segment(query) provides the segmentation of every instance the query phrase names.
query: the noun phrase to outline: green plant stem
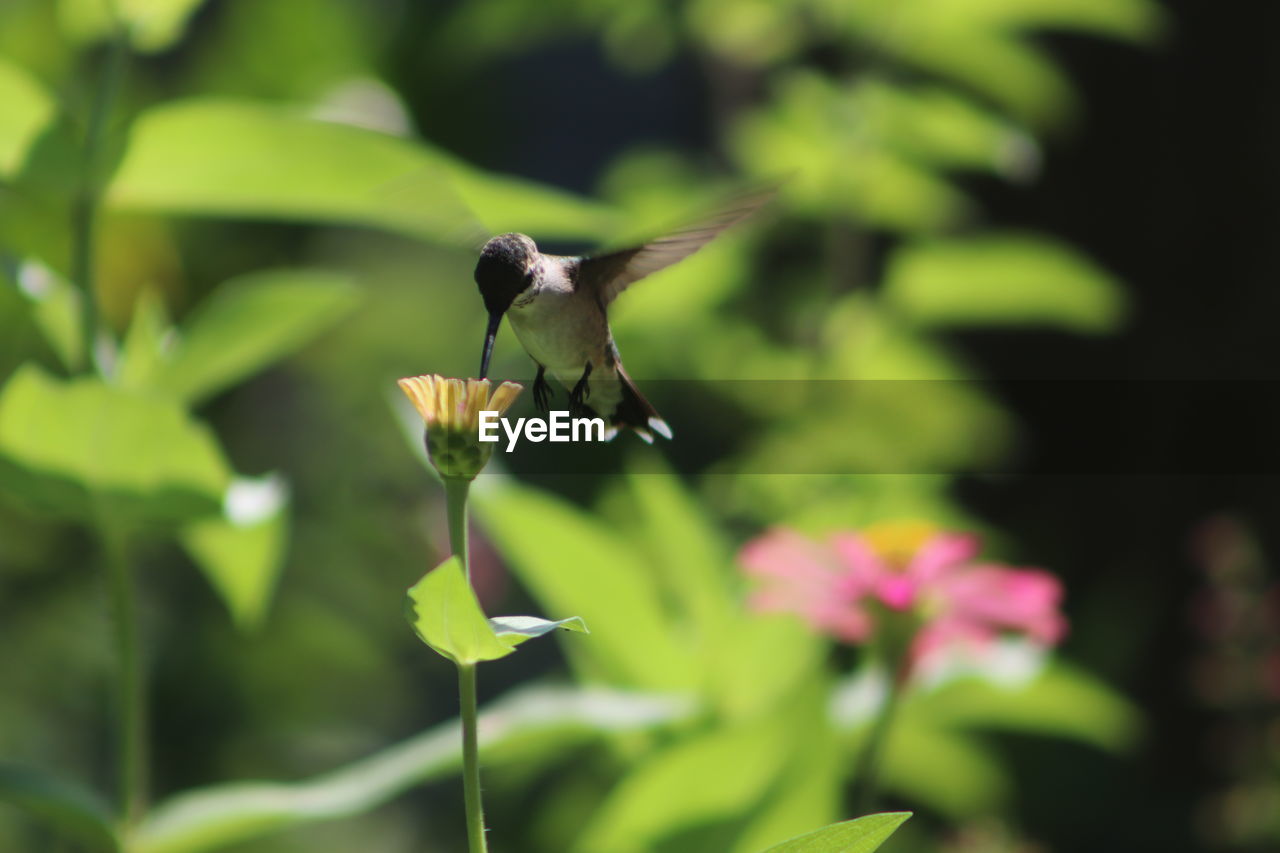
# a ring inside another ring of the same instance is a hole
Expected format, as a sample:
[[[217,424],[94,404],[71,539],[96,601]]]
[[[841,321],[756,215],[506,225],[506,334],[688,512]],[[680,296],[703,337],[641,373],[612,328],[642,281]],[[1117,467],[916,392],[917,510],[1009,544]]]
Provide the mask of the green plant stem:
[[[96,239],[97,223],[104,183],[103,154],[107,123],[122,79],[129,38],[123,27],[119,25],[107,48],[107,54],[92,98],[83,147],[80,180],[71,210],[71,268],[74,281],[82,290],[81,317],[84,362],[92,369],[95,364],[100,323],[95,276]]]
[[[469,582],[470,580],[468,525],[468,497],[471,481],[463,478],[444,478],[449,535],[452,554],[461,560]]]
[[[470,853],[487,853],[480,780],[477,721],[477,674],[475,664],[458,664],[458,679],[463,739],[463,777],[466,819]],[[470,480],[459,478],[446,478],[444,482],[451,552],[462,561],[469,583],[470,579],[468,521],[468,499]]]
[[[114,627],[114,641],[119,671],[116,681],[117,701],[117,729],[120,811],[123,834],[127,837],[131,828],[142,815],[146,784],[146,719],[145,686],[138,631],[137,593],[132,564],[128,561],[126,540],[120,530],[107,521],[101,527],[110,587]]]
[[[854,816],[861,816],[870,813],[875,807],[882,761],[887,743],[909,676],[909,663],[903,659],[894,667],[887,695],[872,726],[856,764],[851,802]]]
[[[472,664],[458,664],[458,671],[463,739],[463,775],[466,818],[470,853],[487,853],[480,780],[477,725],[476,666]]]

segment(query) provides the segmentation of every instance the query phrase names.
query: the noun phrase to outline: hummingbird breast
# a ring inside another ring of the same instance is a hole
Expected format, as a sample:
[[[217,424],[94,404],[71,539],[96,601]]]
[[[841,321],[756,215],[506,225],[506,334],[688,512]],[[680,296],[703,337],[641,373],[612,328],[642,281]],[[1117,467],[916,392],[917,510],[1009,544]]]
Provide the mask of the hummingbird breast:
[[[612,413],[620,396],[608,326],[603,310],[586,294],[567,288],[543,286],[533,299],[523,305],[516,304],[507,312],[512,328],[525,351],[566,388],[572,388],[582,376],[588,362],[592,364],[589,405],[604,417]]]

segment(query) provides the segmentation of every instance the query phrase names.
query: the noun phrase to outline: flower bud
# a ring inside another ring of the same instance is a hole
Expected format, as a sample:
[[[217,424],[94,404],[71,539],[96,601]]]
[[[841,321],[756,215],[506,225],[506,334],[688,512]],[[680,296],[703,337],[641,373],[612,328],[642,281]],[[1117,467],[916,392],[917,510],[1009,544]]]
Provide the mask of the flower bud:
[[[479,417],[481,411],[496,411],[501,415],[510,407],[522,389],[518,383],[503,382],[490,393],[491,383],[487,380],[445,378],[434,374],[400,379],[398,384],[423,418],[426,425],[425,444],[431,462],[443,478],[474,479],[491,458],[494,442],[479,442]]]

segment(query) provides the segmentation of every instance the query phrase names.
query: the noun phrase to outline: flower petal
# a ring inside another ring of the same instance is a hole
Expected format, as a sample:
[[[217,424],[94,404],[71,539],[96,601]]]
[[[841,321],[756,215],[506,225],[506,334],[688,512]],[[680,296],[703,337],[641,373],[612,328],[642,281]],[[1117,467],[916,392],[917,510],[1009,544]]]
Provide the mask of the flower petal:
[[[1059,609],[1063,593],[1061,582],[1049,572],[1036,569],[1016,569],[995,565],[977,565],[949,575],[940,581],[939,594],[945,599],[947,612],[955,618],[997,629],[1009,629],[1025,632],[1033,639],[1046,644],[1056,643],[1065,635],[1067,624]]]

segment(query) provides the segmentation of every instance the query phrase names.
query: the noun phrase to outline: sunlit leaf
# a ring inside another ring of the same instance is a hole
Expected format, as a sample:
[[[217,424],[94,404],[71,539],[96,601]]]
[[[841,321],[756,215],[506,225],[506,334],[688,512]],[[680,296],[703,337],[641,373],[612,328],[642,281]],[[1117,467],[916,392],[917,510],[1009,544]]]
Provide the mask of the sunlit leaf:
[[[429,572],[408,591],[408,613],[411,625],[423,642],[442,655],[457,663],[465,665],[502,658],[512,653],[515,644],[501,640],[485,616],[466,577],[460,559],[451,557]]]
[[[764,716],[744,725],[718,727],[680,742],[647,758],[617,785],[580,834],[575,850],[632,853],[654,849],[655,842],[680,830],[739,815],[761,797],[789,757],[791,742],[788,732],[790,716]]]
[[[5,763],[0,765],[0,802],[7,802],[47,822],[59,830],[80,840],[96,851],[118,851],[113,818],[107,805],[95,794],[77,785],[34,768]]]
[[[988,749],[974,739],[955,732],[938,729],[904,714],[895,726],[884,754],[881,774],[885,787],[931,807],[956,820],[975,814],[987,813],[1006,800],[1009,792],[1009,780]]]
[[[709,698],[727,717],[734,718],[750,716],[786,700],[799,686],[824,677],[823,663],[829,646],[799,620],[785,616],[747,613],[744,609],[735,623],[708,648],[704,662]],[[735,594],[732,600],[745,609],[740,594]]]
[[[888,30],[894,35],[879,44],[907,62],[972,88],[990,97],[1020,121],[1036,126],[1055,123],[1074,108],[1074,95],[1066,77],[1047,56],[1017,36],[996,28],[987,29],[928,16],[921,8],[919,18],[923,24],[914,37],[906,33],[915,27]]]
[[[345,817],[370,811],[412,787],[456,770],[460,762],[460,743],[456,719],[337,770],[296,782],[241,782],[187,791],[157,805],[136,829],[130,853],[203,853],[274,833],[289,827]],[[688,717],[690,706],[669,696],[599,689],[526,687],[481,710],[479,725],[483,761],[511,744],[531,740],[543,742],[563,738],[562,745],[598,739],[601,735],[652,729]]]
[[[919,696],[916,701],[920,712],[937,724],[977,728],[1020,731],[1072,738],[1109,749],[1122,749],[1132,743],[1140,728],[1138,712],[1129,702],[1088,673],[1055,661],[1027,684],[1004,686],[977,678],[960,679]]]
[[[204,0],[58,0],[61,24],[73,38],[84,41],[93,41],[110,36],[118,26],[123,26],[134,48],[145,51],[157,51],[165,49],[182,37],[188,20]]]
[[[123,387],[133,389],[146,389],[153,384],[157,375],[163,368],[169,356],[168,351],[174,343],[171,339],[171,322],[160,295],[152,289],[146,289],[139,296],[135,304],[133,318],[119,355],[116,373],[117,383]]]
[[[31,305],[31,317],[48,345],[64,366],[70,369],[78,368],[83,362],[84,341],[81,329],[81,293],[70,282],[45,265],[29,260],[20,264],[16,271],[16,285]]]
[[[1113,330],[1123,315],[1123,293],[1114,277],[1065,245],[1044,237],[1025,235],[998,235],[914,244],[898,250],[890,261],[885,280],[885,298],[903,315],[919,323],[931,325],[1047,325],[1084,333],[1098,333]]]
[[[117,517],[151,521],[180,521],[217,512],[229,475],[223,457],[207,428],[193,420],[177,403],[116,388],[95,379],[56,380],[31,365],[18,370],[0,394],[0,484],[26,508],[92,520],[105,511]]]
[[[29,147],[41,129],[53,115],[54,107],[52,99],[24,69],[0,58],[0,101],[4,106],[0,111],[0,176],[16,173],[21,165]]]
[[[863,114],[864,133],[871,134],[885,146],[910,159],[940,168],[974,170],[1025,178],[1038,163],[1038,153],[1032,138],[1011,123],[981,107],[974,101],[942,87],[909,87],[872,78],[855,88],[856,103]]]
[[[768,849],[765,853],[871,853],[876,850],[892,835],[895,830],[911,816],[912,812],[895,812],[871,815],[837,824],[794,838]]]
[[[1150,36],[1158,30],[1162,14],[1161,7],[1150,0],[969,0],[955,8],[952,18],[962,17],[976,25],[987,27],[1017,27],[1029,29],[1056,29],[1138,39]]]
[[[985,93],[1026,122],[1045,124],[1058,119],[1072,107],[1072,95],[1065,77],[1045,54],[1034,46],[1034,30],[1051,29],[1081,32],[1135,40],[1150,37],[1158,30],[1161,18],[1159,6],[1146,0],[975,0],[959,3],[937,0],[910,3],[876,0],[847,4],[836,1],[822,4],[831,24],[857,43],[869,42],[894,58]]]
[[[715,636],[734,614],[734,603],[726,576],[731,560],[729,548],[723,537],[673,471],[661,464],[655,456],[649,459],[647,468],[634,468],[628,477],[628,487],[636,505],[635,517],[643,531],[642,541],[650,551],[654,567],[696,632],[705,638]]]
[[[801,209],[828,218],[833,210],[852,220],[897,231],[933,231],[957,220],[967,207],[966,197],[936,170],[906,155],[877,135],[882,131],[855,89],[842,88],[813,72],[794,72],[777,84],[777,96],[744,116],[734,127],[733,148],[746,166],[756,175],[791,174],[784,196]]]
[[[826,677],[809,677],[806,683],[792,686],[790,696],[775,713],[790,714],[793,743],[790,760],[758,803],[751,808],[745,824],[726,853],[753,853],[831,823],[843,815],[845,756],[833,745],[833,733],[829,724]]]
[[[185,400],[198,401],[243,379],[303,345],[354,308],[358,293],[345,276],[316,270],[283,270],[253,273],[219,285],[184,324],[183,333],[164,366],[155,371],[152,386]]]
[[[590,633],[584,621],[579,616],[553,621],[531,616],[507,616],[488,619],[490,625],[499,639],[513,647],[533,638],[539,637],[558,629],[586,634]]]
[[[696,684],[695,663],[676,640],[648,566],[639,560],[633,548],[601,522],[552,495],[505,483],[499,488],[477,488],[472,491],[472,504],[484,529],[495,539],[504,558],[547,611],[579,614],[592,628],[591,642],[568,645],[567,653],[589,678],[604,678],[612,683],[659,689],[684,689]]]
[[[236,622],[243,629],[257,628],[265,616],[284,558],[287,536],[287,491],[278,477],[269,476],[258,480],[239,478],[228,488],[222,517],[199,521],[182,532],[180,538],[187,551],[224,601]]]
[[[134,124],[128,152],[111,185],[107,201],[117,208],[210,216],[281,219],[339,223],[384,228],[422,239],[468,244],[476,239],[475,220],[494,230],[516,228],[548,238],[599,238],[608,232],[612,216],[601,206],[529,181],[493,175],[468,166],[427,145],[355,127],[318,120],[284,107],[230,99],[201,98],[168,103],[144,112]]]

